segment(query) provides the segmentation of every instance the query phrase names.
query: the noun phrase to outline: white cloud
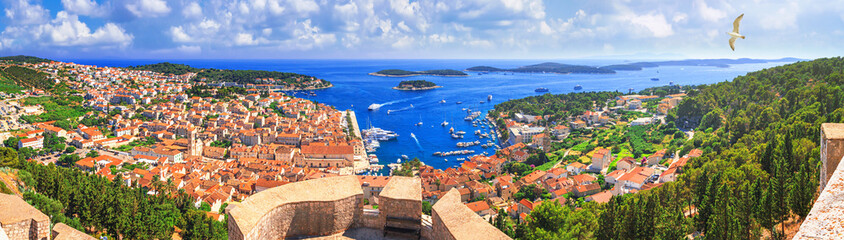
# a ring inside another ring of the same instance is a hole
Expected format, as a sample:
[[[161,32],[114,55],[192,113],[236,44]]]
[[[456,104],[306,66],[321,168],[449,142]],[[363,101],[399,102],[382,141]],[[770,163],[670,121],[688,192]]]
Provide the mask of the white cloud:
[[[177,48],[177,51],[188,54],[200,54],[201,52],[201,47],[199,46],[194,46],[182,45]]]
[[[63,0],[61,1],[65,11],[79,15],[96,16],[100,17],[105,15],[107,12],[99,7],[96,1],[92,0]]]
[[[10,19],[13,23],[29,25],[27,24],[39,24],[48,21],[49,15],[49,11],[45,9],[40,5],[36,4],[32,4],[27,0],[12,0],[10,5],[4,10],[6,17]]]
[[[312,0],[291,0],[290,3],[295,11],[301,14],[305,14],[313,12],[318,12],[319,10],[319,6]]]
[[[126,46],[132,42],[133,36],[125,32],[125,30],[113,23],[108,23],[92,32],[86,24],[78,20],[77,15],[71,15],[64,11],[60,11],[55,19],[49,23],[40,26],[34,31],[37,37],[42,37],[49,41],[50,44],[60,46],[80,46],[107,45]]]
[[[437,34],[433,34],[429,36],[429,38],[432,42],[441,43],[450,43],[455,41],[455,39],[453,36],[446,34],[441,34],[443,35]]]
[[[709,7],[704,0],[696,0],[693,7],[697,8],[699,13],[703,19],[712,22],[717,22],[722,19],[726,18],[726,12],[721,10]]]
[[[654,37],[660,38],[667,37],[673,35],[672,25],[667,22],[663,14],[648,14],[646,15],[635,15],[625,16],[624,18],[634,25],[638,26],[643,27],[653,34]]]
[[[396,49],[407,49],[415,45],[415,39],[409,36],[404,36],[399,39],[396,40],[391,46]]]
[[[541,19],[545,17],[545,12],[544,5],[542,0],[501,0],[504,6],[511,9],[515,12],[525,12],[529,16],[535,19]]]
[[[312,26],[312,20],[308,19],[300,23],[297,23],[295,28],[292,33],[295,38],[287,40],[284,45],[281,46],[284,48],[289,48],[301,50],[306,50],[315,48],[319,48],[336,43],[336,35],[332,33],[323,33],[321,29],[317,26]]]
[[[234,44],[239,46],[250,45],[255,45],[259,43],[254,39],[253,38],[252,34],[248,33],[238,33],[234,39]]]
[[[487,40],[483,40],[473,39],[475,40],[464,41],[464,45],[475,47],[489,48],[493,47],[494,44],[491,41]]]
[[[186,5],[182,11],[183,16],[185,16],[185,18],[197,18],[202,17],[202,9],[198,3],[196,2],[191,2]]]
[[[555,32],[545,21],[541,21],[543,22],[540,22],[540,26],[539,28],[541,33],[546,35],[550,35],[555,33]]]
[[[675,23],[683,23],[687,21],[688,17],[688,15],[684,13],[679,13],[675,15],[672,20]]]
[[[187,34],[183,30],[182,26],[175,26],[170,28],[170,35],[172,36],[172,40],[175,42],[189,42],[193,41],[191,37]]]
[[[262,30],[262,34],[266,36],[271,35],[273,31],[272,28],[265,28]]]
[[[797,5],[796,2],[792,2],[786,6],[782,6],[777,9],[776,12],[772,12],[761,17],[762,22],[761,25],[762,28],[768,30],[781,30],[791,28],[797,28],[797,14],[801,11],[800,6]]]
[[[138,17],[156,17],[163,16],[169,13],[171,9],[167,5],[167,3],[163,0],[137,0],[136,2],[132,3],[126,5],[126,9]]]

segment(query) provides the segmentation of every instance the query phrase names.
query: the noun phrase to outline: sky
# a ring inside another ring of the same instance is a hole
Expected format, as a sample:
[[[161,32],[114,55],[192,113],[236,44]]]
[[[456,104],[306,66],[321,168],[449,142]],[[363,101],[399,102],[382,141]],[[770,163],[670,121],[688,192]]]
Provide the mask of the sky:
[[[775,58],[788,57],[811,58],[839,56],[844,52],[844,0],[792,0],[782,1],[748,0],[736,1],[714,0],[653,1],[619,0],[614,1],[572,0],[237,0],[0,0],[3,8],[0,24],[0,55],[33,55],[43,57],[79,59],[131,58],[138,59],[567,59],[590,58],[663,59],[694,58]],[[748,37],[737,40],[735,52],[729,49],[727,32],[731,31],[733,19],[744,13],[740,33]]]

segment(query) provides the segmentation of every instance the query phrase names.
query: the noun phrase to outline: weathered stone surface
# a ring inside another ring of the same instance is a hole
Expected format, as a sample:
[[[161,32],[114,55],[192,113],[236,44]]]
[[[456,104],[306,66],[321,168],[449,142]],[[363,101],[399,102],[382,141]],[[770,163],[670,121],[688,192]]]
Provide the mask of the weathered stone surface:
[[[827,186],[821,193],[800,228],[798,232],[793,239],[844,239],[844,170],[843,166],[839,163],[838,168],[834,171],[832,176],[829,180]]]
[[[389,221],[389,225],[393,227],[398,227],[408,229],[420,229],[422,212],[421,180],[419,178],[403,177],[395,177],[394,175],[379,195],[381,214],[385,222],[387,218],[398,219],[402,219],[405,221]]]
[[[452,189],[439,200],[433,207],[433,231],[431,235],[433,239],[454,240],[485,239],[489,240],[498,239],[510,239],[507,235],[485,221],[479,216],[463,204],[460,200],[460,195],[457,189]]]
[[[96,238],[90,236],[71,227],[63,223],[58,223],[53,226],[52,232],[53,240],[96,240]]]
[[[250,197],[228,212],[229,239],[280,239],[293,236],[313,236],[328,235],[344,231],[354,225],[362,210],[362,200],[363,192],[355,175],[311,180],[289,184],[263,191]]]
[[[235,240],[248,239],[280,239],[292,237],[315,236],[325,236],[317,239],[384,239],[383,231],[388,215],[392,221],[390,226],[421,230],[421,239],[510,239],[477,215],[460,202],[460,195],[456,189],[452,190],[434,206],[434,218],[426,216],[423,223],[421,204],[421,180],[417,178],[393,177],[381,192],[379,210],[364,212],[362,206],[363,192],[359,182],[355,176],[345,176],[319,179],[293,183],[263,191],[248,198],[240,204],[231,204],[227,209],[228,219],[229,239]]]
[[[820,175],[820,189],[823,190],[827,184],[828,179],[830,178],[838,166],[840,161],[844,155],[844,124],[840,123],[824,123],[821,125],[820,148],[820,152],[822,164]]]
[[[50,230],[49,229],[50,221],[49,217],[28,204],[22,199],[14,195],[0,194],[0,223],[8,238],[12,240],[29,240],[33,239],[44,240],[49,239]]]
[[[822,163],[820,178],[820,186],[821,193],[803,223],[802,223],[798,232],[793,239],[844,239],[844,167],[841,160],[844,155],[844,124],[838,123],[825,123],[821,125],[820,148],[820,159]]]

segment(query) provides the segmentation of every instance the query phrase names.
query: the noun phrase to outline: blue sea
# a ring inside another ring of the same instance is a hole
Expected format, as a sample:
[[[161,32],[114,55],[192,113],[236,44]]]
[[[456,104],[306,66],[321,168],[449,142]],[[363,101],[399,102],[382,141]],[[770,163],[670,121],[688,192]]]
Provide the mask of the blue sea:
[[[295,95],[334,106],[339,110],[351,109],[356,113],[359,126],[365,128],[372,126],[394,131],[400,135],[396,140],[383,142],[375,154],[380,158],[381,164],[394,163],[403,155],[420,158],[425,164],[441,169],[457,166],[461,163],[457,158],[468,157],[455,155],[446,157],[433,156],[433,152],[443,152],[466,149],[493,154],[496,150],[479,146],[464,148],[457,148],[455,143],[479,140],[483,143],[490,139],[480,139],[472,133],[479,129],[488,133],[490,128],[475,127],[463,119],[468,109],[485,113],[501,102],[540,94],[533,91],[540,87],[548,88],[552,94],[573,93],[575,85],[582,85],[582,91],[617,91],[627,92],[631,87],[635,91],[650,87],[667,85],[671,82],[682,85],[708,84],[727,81],[750,72],[781,65],[787,63],[744,64],[732,65],[728,68],[689,66],[664,66],[656,68],[647,68],[642,71],[620,71],[616,74],[561,74],[493,73],[480,75],[472,72],[466,77],[449,77],[419,76],[398,78],[370,76],[369,73],[385,69],[424,70],[437,69],[453,69],[460,70],[475,66],[483,65],[501,68],[512,68],[549,61],[570,64],[598,66],[625,63],[621,60],[128,60],[62,59],[71,62],[89,65],[121,67],[162,62],[166,61],[204,68],[266,70],[292,72],[313,76],[333,82],[334,88],[316,91],[317,96]],[[401,81],[419,79],[432,81],[443,88],[425,91],[400,91],[391,89]],[[449,133],[451,126],[457,131],[466,131],[465,139],[452,139]],[[366,109],[372,103],[383,104],[377,111],[370,111]],[[447,128],[439,125],[444,121],[450,122]],[[486,102],[488,95],[492,95],[492,102]],[[650,78],[660,78],[656,82]],[[415,125],[421,121],[423,126]],[[417,139],[411,137],[412,132]]]

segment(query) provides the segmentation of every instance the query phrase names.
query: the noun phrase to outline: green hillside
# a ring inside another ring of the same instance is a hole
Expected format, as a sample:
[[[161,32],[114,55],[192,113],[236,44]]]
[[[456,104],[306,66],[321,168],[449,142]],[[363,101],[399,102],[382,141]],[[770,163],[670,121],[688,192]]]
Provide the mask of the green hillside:
[[[8,61],[20,63],[34,63],[49,62],[53,61],[53,60],[36,57],[32,56],[18,55],[16,56],[12,56],[0,57],[0,61]]]
[[[658,187],[635,194],[615,197],[608,204],[572,203],[581,208],[576,210],[545,202],[531,213],[532,220],[514,227],[513,236],[519,239],[557,239],[561,238],[612,239],[679,239],[698,230],[705,238],[724,239],[758,239],[767,236],[781,234],[780,223],[790,218],[804,219],[811,208],[818,183],[819,155],[818,139],[820,124],[826,122],[844,122],[844,59],[838,57],[796,63],[754,72],[727,82],[703,86],[688,92],[688,97],[676,108],[670,112],[666,120],[677,125],[697,129],[692,139],[684,144],[679,154],[684,154],[695,147],[704,151],[703,157],[691,159],[677,181],[665,183]],[[694,217],[683,217],[688,212],[695,212]]]
[[[126,67],[127,69],[138,70],[145,70],[167,74],[181,75],[190,72],[198,73],[193,80],[216,83],[219,82],[235,82],[241,84],[257,84],[270,83],[255,80],[261,78],[271,78],[276,80],[275,84],[282,83],[301,88],[307,87],[299,80],[309,80],[314,77],[295,73],[271,71],[251,70],[239,70],[195,68],[184,64],[177,64],[166,62],[161,63]],[[321,83],[311,87],[326,87],[331,85],[329,81],[321,80]]]

